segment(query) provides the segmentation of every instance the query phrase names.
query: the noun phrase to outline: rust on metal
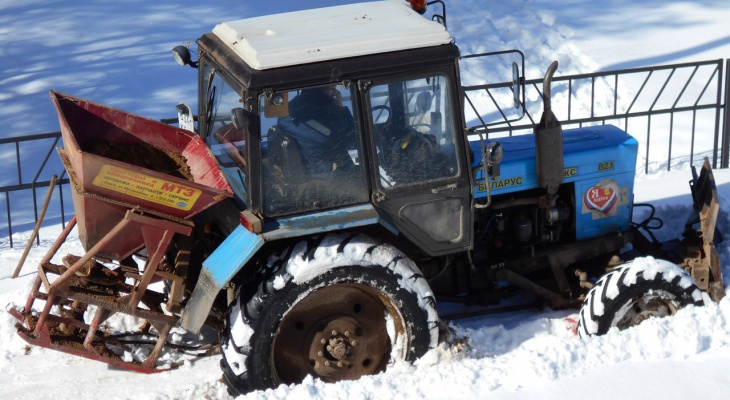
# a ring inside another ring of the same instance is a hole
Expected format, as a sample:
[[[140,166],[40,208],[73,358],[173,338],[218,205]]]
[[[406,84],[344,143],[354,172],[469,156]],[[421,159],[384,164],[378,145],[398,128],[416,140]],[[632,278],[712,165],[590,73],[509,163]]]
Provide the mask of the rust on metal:
[[[183,255],[172,270],[164,258],[174,241],[180,252],[190,251],[189,237],[195,227],[190,218],[233,194],[214,159],[201,139],[192,133],[108,107],[55,92],[50,92],[59,115],[65,148],[57,150],[75,189],[72,193],[75,216],[54,243],[38,266],[38,273],[24,307],[10,312],[18,321],[18,333],[28,343],[100,361],[131,370],[150,373],[167,369],[171,366],[158,367],[158,359],[167,342],[171,328],[178,323],[179,317],[163,312],[164,303],[172,310],[179,309],[183,299],[187,269]],[[133,341],[123,340],[103,323],[116,314],[123,314],[143,319],[143,324],[137,331],[123,334],[153,339],[144,341],[153,348],[143,359],[130,359],[123,355],[140,344]],[[74,227],[78,228],[84,254],[63,256],[63,266],[50,263]],[[153,282],[171,280],[174,289],[171,297],[150,287]],[[139,267],[130,257],[146,249],[145,265]],[[150,151],[166,156],[170,162],[162,163]],[[95,306],[90,322],[83,317]]]
[[[691,184],[695,212],[696,211],[699,224],[699,229],[694,229],[688,225],[684,233],[684,237],[682,241],[685,251],[684,257],[680,265],[690,273],[700,289],[705,290],[714,301],[719,302],[725,295],[723,281],[720,266],[720,258],[714,243],[714,236],[720,207],[715,180],[708,158],[705,158],[701,172]]]
[[[44,200],[42,208],[37,220],[34,228],[22,255],[17,266],[12,275],[13,279],[17,277],[29,253],[32,243],[35,239],[37,235],[45,216],[47,209],[49,205],[52,194],[56,184],[57,176],[53,175],[48,188],[47,193]]]
[[[327,382],[342,380],[353,380],[365,375],[375,374],[385,369],[391,349],[391,339],[387,332],[385,315],[390,314],[394,319],[396,330],[403,328],[398,313],[391,309],[390,300],[365,285],[351,284],[338,284],[317,289],[296,304],[283,319],[272,347],[272,358],[277,379],[281,383],[299,382],[308,375],[313,375]],[[405,332],[395,332],[398,338]]]

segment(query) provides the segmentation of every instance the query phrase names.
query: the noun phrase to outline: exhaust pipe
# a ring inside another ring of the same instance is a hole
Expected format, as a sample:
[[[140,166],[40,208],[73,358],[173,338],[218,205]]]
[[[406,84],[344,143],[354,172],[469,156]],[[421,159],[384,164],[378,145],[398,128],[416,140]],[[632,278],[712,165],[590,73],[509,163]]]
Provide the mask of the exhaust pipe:
[[[555,197],[564,177],[562,126],[553,113],[551,107],[551,82],[554,74],[558,67],[558,61],[553,61],[546,71],[543,82],[543,92],[544,110],[539,124],[535,126],[534,131],[535,136],[536,160],[538,185],[548,192],[549,206],[554,206]]]

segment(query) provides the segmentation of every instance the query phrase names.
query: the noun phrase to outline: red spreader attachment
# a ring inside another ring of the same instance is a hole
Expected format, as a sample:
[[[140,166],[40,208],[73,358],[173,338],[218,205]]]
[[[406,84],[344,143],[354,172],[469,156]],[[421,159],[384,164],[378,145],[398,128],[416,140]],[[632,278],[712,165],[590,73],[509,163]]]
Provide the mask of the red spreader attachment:
[[[206,143],[193,133],[109,107],[52,91],[51,96],[58,112],[64,144],[58,151],[74,186],[73,199],[76,215],[40,263],[38,275],[24,308],[10,311],[21,322],[17,324],[19,334],[29,343],[101,361],[136,371],[154,372],[171,367],[158,368],[157,361],[166,344],[170,330],[177,322],[184,293],[193,226],[192,217],[233,194]],[[86,253],[82,256],[66,255],[61,266],[50,262],[75,225],[78,229],[79,236]],[[139,318],[140,328],[133,332],[115,332],[104,323],[117,313]],[[166,281],[168,290],[154,290],[152,283]],[[174,260],[164,261],[172,248],[176,251]],[[144,351],[135,351],[141,342],[148,346]],[[136,263],[141,257],[143,265]]]
[[[194,133],[106,106],[55,92],[50,93],[58,112],[64,146],[59,152],[75,188],[74,204],[82,243],[87,250],[94,245],[123,218],[129,208],[168,218],[188,219],[232,194],[232,190],[219,168],[213,155],[203,141]],[[122,260],[142,245],[140,235],[127,235],[101,248],[99,254]]]

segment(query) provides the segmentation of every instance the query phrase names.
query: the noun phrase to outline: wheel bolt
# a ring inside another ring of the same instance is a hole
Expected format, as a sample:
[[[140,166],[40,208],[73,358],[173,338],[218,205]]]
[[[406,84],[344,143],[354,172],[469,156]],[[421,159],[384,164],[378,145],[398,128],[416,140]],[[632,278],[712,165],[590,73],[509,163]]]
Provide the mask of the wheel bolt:
[[[320,344],[326,344],[327,342],[327,340],[323,338],[320,342],[322,343]]]
[[[344,334],[345,337],[349,337],[351,333],[349,331],[345,331]]]
[[[320,351],[317,353],[319,357],[323,357],[324,356],[322,351]]]
[[[327,368],[328,367],[330,366],[330,362],[329,361],[325,361],[324,364]]]
[[[333,330],[331,334],[333,336],[337,336],[337,334],[338,334],[336,330]]]
[[[358,344],[357,340],[352,340],[350,343],[353,347],[358,345]]]

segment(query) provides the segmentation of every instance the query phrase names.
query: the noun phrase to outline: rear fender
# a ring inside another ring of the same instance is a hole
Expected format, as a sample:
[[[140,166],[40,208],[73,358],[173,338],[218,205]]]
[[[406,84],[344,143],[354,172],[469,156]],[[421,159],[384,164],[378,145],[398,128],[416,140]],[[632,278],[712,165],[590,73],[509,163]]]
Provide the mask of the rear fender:
[[[263,234],[254,234],[239,225],[203,263],[203,268],[195,288],[181,316],[181,327],[195,333],[200,331],[220,290],[252,259],[265,243],[288,238],[302,237],[317,234],[375,224],[380,224],[395,234],[399,232],[391,225],[382,219],[372,205],[367,204],[276,220],[265,221]]]

